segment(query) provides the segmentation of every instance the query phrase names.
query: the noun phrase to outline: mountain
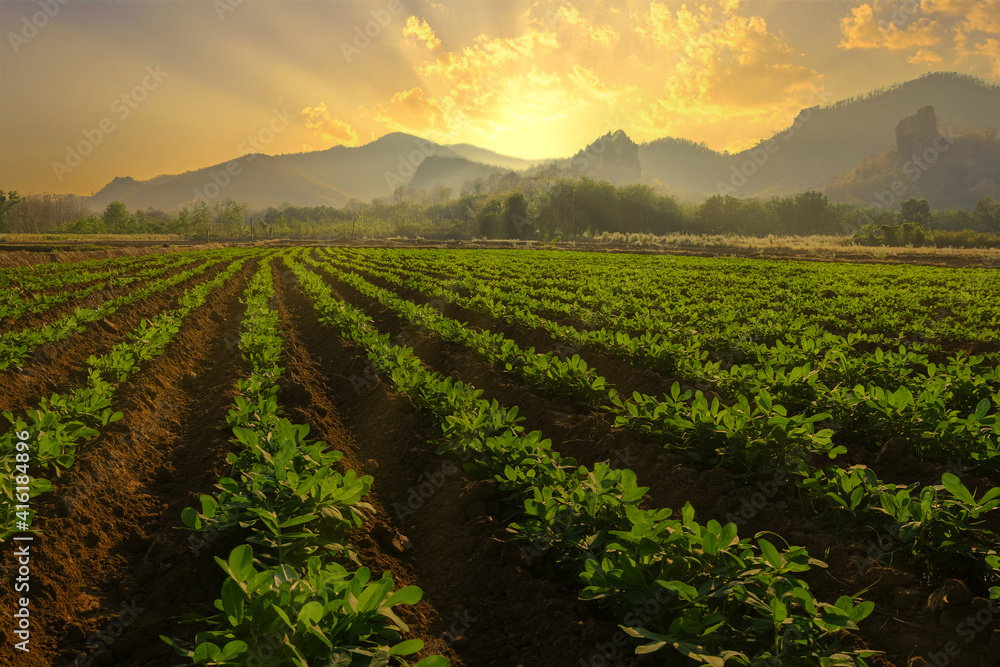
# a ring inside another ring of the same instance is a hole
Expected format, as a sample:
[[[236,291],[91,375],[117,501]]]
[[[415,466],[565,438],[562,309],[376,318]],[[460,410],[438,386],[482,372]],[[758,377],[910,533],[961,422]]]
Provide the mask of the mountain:
[[[872,200],[859,189],[869,173],[887,166],[894,158],[878,157],[898,148],[896,131],[902,119],[913,118],[901,131],[917,145],[930,134],[927,112],[920,116],[919,109],[934,108],[934,125],[944,133],[1000,130],[1000,88],[974,77],[950,73],[935,73],[859,97],[800,111],[792,125],[747,150],[734,154],[720,153],[685,138],[664,138],[637,145],[622,130],[606,134],[569,158],[541,162],[519,159],[467,144],[442,145],[403,133],[391,133],[360,147],[337,146],[327,150],[274,156],[249,155],[224,163],[176,175],[158,176],[145,182],[119,176],[88,200],[88,206],[98,211],[116,199],[133,209],[159,208],[171,212],[201,197],[213,204],[228,196],[258,209],[281,204],[342,206],[353,198],[367,200],[390,197],[400,187],[429,190],[440,184],[450,188],[454,197],[477,178],[489,183],[507,182],[499,176],[513,171],[525,177],[542,173],[553,178],[584,176],[620,183],[658,183],[672,193],[696,201],[715,193],[765,197],[823,188],[833,197]],[[977,167],[948,159],[948,167],[922,185],[926,189],[937,179],[953,183],[957,177],[948,175],[965,164],[961,173],[973,184],[957,200],[965,201],[993,181],[977,177]],[[964,140],[955,156],[978,151]],[[936,201],[951,201],[942,195],[934,195]]]
[[[727,155],[678,139],[660,140],[641,145],[639,154],[645,177],[658,179],[664,186],[703,195],[718,192],[741,195],[761,195],[784,194],[818,188],[857,166],[866,159],[884,152],[895,145],[895,128],[901,119],[914,115],[921,107],[934,106],[940,124],[947,129],[1000,129],[1000,86],[987,84],[979,78],[951,73],[931,73],[920,78],[863,96],[801,111],[790,126],[745,151]]]
[[[577,153],[570,159],[571,171],[578,175],[607,180],[618,185],[636,183],[640,180],[642,171],[638,152],[639,146],[629,138],[625,132],[620,130],[608,133]]]
[[[408,185],[409,188],[417,190],[431,190],[435,187],[442,185],[450,189],[453,197],[459,196],[466,184],[474,182],[478,179],[484,180],[497,173],[509,170],[493,165],[479,163],[463,157],[430,156],[421,163]]]
[[[937,119],[934,106],[920,108],[917,113],[901,120],[896,127],[896,146],[878,155],[868,158],[855,168],[832,180],[821,189],[832,201],[897,208],[901,202],[909,198],[926,199],[932,208],[973,208],[978,200],[988,195],[1000,200],[1000,132],[994,129],[957,131],[953,128],[944,129]]]
[[[522,171],[544,163],[549,160],[530,160],[504,155],[469,144],[452,144],[447,146],[453,153],[474,163],[496,166],[515,171]]]
[[[643,173],[647,178],[659,180],[661,184],[675,191],[693,194],[699,197],[715,189],[715,183],[725,175],[727,160],[723,155],[705,146],[686,139],[670,138],[664,138],[639,145],[638,154]]]
[[[342,206],[353,197],[365,200],[390,196],[397,187],[407,184],[423,161],[429,156],[458,157],[450,148],[404,133],[391,133],[360,147],[337,146],[323,151],[273,156],[255,154],[239,157],[232,161],[177,175],[158,176],[147,181],[118,177],[90,198],[89,206],[98,211],[114,200],[122,201],[131,209],[157,208],[170,211],[203,197],[212,204],[228,197],[250,204],[253,209],[276,206],[285,201],[302,206]]]

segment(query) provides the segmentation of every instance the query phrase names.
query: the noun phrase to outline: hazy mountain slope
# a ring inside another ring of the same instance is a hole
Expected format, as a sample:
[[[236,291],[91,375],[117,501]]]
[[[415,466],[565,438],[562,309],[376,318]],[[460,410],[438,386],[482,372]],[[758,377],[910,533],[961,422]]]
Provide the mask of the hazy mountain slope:
[[[360,147],[338,146],[322,151],[274,156],[243,157],[228,165],[240,173],[228,173],[226,163],[176,175],[161,176],[145,181],[117,177],[87,202],[98,211],[114,200],[124,201],[130,209],[160,208],[171,212],[203,195],[212,203],[228,196],[257,208],[276,206],[285,201],[298,205],[342,206],[351,198],[370,199],[390,197],[400,185],[423,190],[442,182],[458,195],[466,182],[513,169],[529,176],[542,170],[554,177],[592,176],[624,183],[657,179],[669,192],[701,196],[719,191],[744,196],[786,194],[827,186],[846,197],[857,188],[846,183],[833,188],[832,181],[854,170],[865,160],[884,153],[895,145],[895,128],[901,119],[914,115],[921,107],[934,106],[939,128],[1000,129],[1000,87],[964,75],[937,73],[864,96],[802,111],[792,126],[747,151],[727,156],[685,139],[664,138],[637,146],[623,133],[604,136],[572,157],[536,164],[466,144],[445,147],[404,133],[391,133]],[[978,183],[977,174],[966,168],[965,177]],[[425,168],[421,167],[430,156],[436,159]]]
[[[685,139],[663,138],[650,142],[639,144],[638,155],[644,177],[658,179],[662,185],[676,191],[702,195],[715,190],[715,184],[724,174],[728,158],[707,147]]]
[[[489,165],[493,165],[515,171],[525,170],[537,165],[547,162],[547,160],[529,160],[505,155],[469,144],[451,144],[446,147],[456,154],[456,155],[472,162]]]
[[[730,156],[709,153],[678,140],[653,142],[640,147],[644,176],[658,179],[672,189],[708,192],[718,191],[720,182],[734,189],[736,194],[777,194],[815,188],[854,168],[865,159],[884,152],[895,145],[895,128],[900,119],[914,114],[919,108],[930,105],[936,109],[939,123],[945,128],[1000,128],[1000,86],[991,86],[976,78],[948,73],[935,73],[856,99],[844,100],[823,108],[815,107],[802,111],[790,127],[750,149]],[[733,170],[746,165],[743,173]]]
[[[124,201],[130,209],[153,207],[171,211],[197,198],[196,190],[203,192],[212,203],[226,197],[248,202],[254,207],[276,206],[285,200],[296,205],[320,205],[341,206],[354,196],[363,200],[390,196],[396,187],[409,181],[422,161],[431,155],[455,156],[450,149],[404,133],[393,133],[360,147],[338,146],[322,151],[274,156],[246,156],[231,162],[177,175],[158,176],[147,181],[136,181],[130,178],[117,178],[90,199],[90,206],[98,210],[114,200]],[[216,184],[229,183],[212,198]],[[234,175],[227,172],[227,168],[240,171]]]
[[[407,186],[416,190],[429,190],[440,184],[452,189],[452,197],[459,196],[465,184],[479,178],[486,179],[496,173],[510,172],[510,170],[495,166],[478,163],[462,157],[445,157],[431,156],[424,160]]]
[[[821,189],[832,201],[868,205],[877,203],[888,208],[898,209],[901,202],[908,198],[927,199],[932,209],[959,207],[971,209],[979,199],[988,195],[1000,200],[1000,135],[994,130],[960,132],[949,144],[943,136],[939,144],[944,150],[927,152],[932,161],[905,155],[896,147],[866,160],[857,167],[831,181]]]

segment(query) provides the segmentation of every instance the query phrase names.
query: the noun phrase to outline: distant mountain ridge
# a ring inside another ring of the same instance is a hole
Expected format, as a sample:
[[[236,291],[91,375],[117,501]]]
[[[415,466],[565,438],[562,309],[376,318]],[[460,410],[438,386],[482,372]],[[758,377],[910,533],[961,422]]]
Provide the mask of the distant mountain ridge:
[[[964,129],[1000,129],[1000,86],[987,84],[978,78],[948,73],[935,73],[854,99],[841,101],[825,107],[813,107],[800,112],[790,127],[742,152],[726,155],[684,140],[668,139],[641,144],[639,153],[644,176],[658,180],[670,189],[702,195],[723,191],[730,194],[768,196],[819,188],[869,158],[895,146],[895,128],[901,119],[911,116],[924,106],[934,106],[941,125]]]
[[[201,198],[213,203],[227,197],[249,203],[254,210],[287,202],[299,206],[343,206],[352,199],[388,198],[401,187],[429,191],[441,185],[456,197],[469,182],[512,171],[528,176],[544,173],[556,177],[590,176],[621,184],[641,182],[661,186],[670,192],[696,200],[715,193],[749,196],[783,195],[810,189],[826,189],[832,198],[848,192],[842,186],[845,175],[896,146],[896,128],[902,119],[914,116],[922,107],[934,107],[938,125],[966,130],[1000,130],[1000,87],[973,77],[951,73],[935,73],[859,97],[801,111],[791,126],[747,150],[732,154],[720,153],[688,139],[666,137],[637,145],[621,130],[602,136],[570,158],[532,162],[468,144],[443,145],[396,131],[360,147],[338,146],[320,151],[272,156],[258,154],[238,157],[232,161],[176,175],[163,175],[144,181],[118,176],[88,200],[91,207],[98,210],[117,199],[132,209],[156,208],[171,211]],[[842,196],[858,199],[858,193]],[[826,188],[837,181],[841,186]]]

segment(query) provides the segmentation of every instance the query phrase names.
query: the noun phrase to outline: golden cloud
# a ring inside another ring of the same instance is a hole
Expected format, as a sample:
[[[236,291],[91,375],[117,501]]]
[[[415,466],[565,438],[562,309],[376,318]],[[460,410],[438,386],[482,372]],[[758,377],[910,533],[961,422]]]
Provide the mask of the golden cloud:
[[[457,52],[445,52],[433,61],[421,66],[418,71],[424,77],[439,76],[459,89],[474,90],[481,88],[484,81],[492,80],[495,72],[502,72],[505,67],[515,64],[532,62],[535,58],[559,46],[554,33],[528,28],[523,35],[517,37],[489,39],[486,35],[480,35],[475,38],[472,46],[466,47]]]
[[[606,25],[595,25],[592,20],[585,19],[577,8],[570,5],[561,5],[552,16],[552,23],[557,26],[561,24],[572,28],[574,39],[584,38],[599,45],[608,46],[617,41],[619,36],[616,30]]]
[[[920,49],[914,54],[907,58],[907,62],[914,64],[936,64],[942,62],[942,57],[933,51],[925,49]]]
[[[424,92],[419,86],[410,90],[398,92],[392,96],[387,105],[380,106],[375,113],[376,119],[390,129],[415,133],[423,133],[434,129],[439,122],[442,115],[442,105],[434,99],[425,97]]]
[[[957,61],[972,60],[971,71],[987,72],[996,78],[998,66],[990,42],[1000,36],[1000,0],[919,0],[891,3],[875,0],[852,9],[850,14],[841,20],[842,40],[838,46],[845,49],[912,50],[906,61],[917,64],[936,64],[944,61],[941,49],[950,50]],[[938,46],[930,51],[929,46]]]
[[[975,53],[985,58],[987,62],[991,64],[990,74],[995,78],[1000,79],[1000,40],[996,39],[988,39],[975,46]]]
[[[354,129],[347,123],[331,116],[325,104],[322,102],[313,107],[309,106],[302,109],[299,115],[305,119],[306,128],[320,136],[327,142],[335,142],[350,146],[356,144],[358,136]]]
[[[939,23],[928,18],[915,16],[920,10],[918,3],[893,7],[875,0],[872,4],[866,4],[853,8],[850,15],[841,19],[841,26],[842,39],[838,46],[844,49],[880,49],[899,50],[937,45],[941,40]]]
[[[435,50],[441,46],[441,40],[437,38],[434,31],[426,21],[415,16],[409,16],[402,31],[403,37],[414,37],[418,41],[423,42],[428,50]]]
[[[766,132],[788,122],[806,103],[821,78],[817,72],[796,62],[800,55],[784,35],[771,29],[762,16],[742,16],[738,0],[720,0],[674,10],[659,0],[535,0],[523,16],[520,32],[502,38],[479,34],[463,47],[431,54],[415,68],[422,85],[396,93],[388,102],[364,112],[382,128],[420,133],[436,140],[471,140],[470,135],[491,139],[512,132],[527,135],[552,122],[568,122],[568,127],[606,126],[612,117],[629,119],[628,126],[617,121],[611,124],[634,132],[638,140],[655,138],[673,130],[682,135],[710,126],[723,129],[733,139],[746,132],[745,120]],[[409,17],[403,36],[426,43],[436,36],[425,20]]]
[[[794,50],[781,33],[770,32],[765,20],[758,16],[743,17],[737,14],[738,2],[726,0],[717,8],[702,4],[693,12],[685,6],[673,13],[664,3],[652,2],[647,12],[636,16],[636,33],[643,41],[657,50],[659,59],[672,58],[674,74],[666,82],[669,100],[655,106],[678,109],[711,105],[741,107],[782,103],[791,97],[796,98],[818,80],[818,73],[797,63]]]

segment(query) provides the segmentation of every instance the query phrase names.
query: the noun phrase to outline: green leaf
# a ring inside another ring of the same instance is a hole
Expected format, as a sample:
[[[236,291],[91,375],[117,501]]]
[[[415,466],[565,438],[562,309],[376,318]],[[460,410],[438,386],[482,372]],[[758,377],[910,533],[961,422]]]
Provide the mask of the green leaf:
[[[247,652],[248,646],[244,641],[234,640],[225,645],[219,658],[220,661],[232,660],[241,654]]]
[[[210,642],[205,642],[197,645],[191,658],[197,663],[205,663],[217,660],[222,650],[216,645]]]
[[[758,540],[762,555],[766,562],[775,569],[781,569],[782,565],[782,559],[777,549],[769,542],[762,538]]]
[[[230,574],[239,582],[244,582],[255,572],[253,566],[253,553],[250,545],[246,544],[234,548],[230,554],[228,562]]]
[[[781,624],[788,616],[788,611],[786,606],[783,601],[778,598],[772,598],[770,605],[775,622]]]
[[[957,498],[968,504],[973,504],[975,501],[973,494],[962,484],[957,476],[951,473],[944,473],[942,476],[942,483],[947,491]]]
[[[294,517],[283,522],[280,526],[281,528],[285,528],[303,524],[313,520],[318,517],[314,515],[304,515],[302,516]]]
[[[396,591],[390,595],[386,601],[384,606],[390,607],[399,604],[415,604],[422,599],[422,590],[416,586],[406,586]]]
[[[324,614],[324,608],[321,602],[314,600],[307,603],[300,608],[297,617],[297,623],[302,623],[303,620],[310,624],[314,624],[322,618]]]
[[[411,639],[395,645],[389,651],[390,655],[394,656],[409,655],[421,650],[424,645],[423,641],[419,639]]]

